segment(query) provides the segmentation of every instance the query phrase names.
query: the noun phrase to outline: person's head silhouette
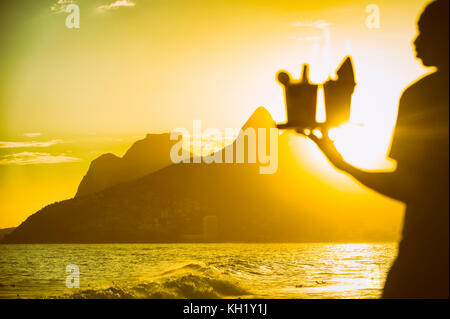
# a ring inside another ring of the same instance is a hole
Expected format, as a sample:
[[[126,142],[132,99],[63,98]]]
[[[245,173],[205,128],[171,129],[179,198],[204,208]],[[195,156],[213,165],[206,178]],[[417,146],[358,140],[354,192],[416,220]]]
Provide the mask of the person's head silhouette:
[[[418,24],[418,35],[414,42],[417,57],[422,60],[423,66],[434,66],[440,69],[448,70],[449,48],[449,0],[436,0],[427,6],[420,17]]]

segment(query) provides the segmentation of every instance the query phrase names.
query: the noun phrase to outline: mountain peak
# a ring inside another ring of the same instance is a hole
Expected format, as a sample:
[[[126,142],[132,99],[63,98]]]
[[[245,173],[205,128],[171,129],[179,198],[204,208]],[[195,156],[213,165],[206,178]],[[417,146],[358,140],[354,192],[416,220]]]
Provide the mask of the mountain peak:
[[[244,130],[247,128],[275,128],[275,123],[271,115],[267,109],[263,107],[258,107],[243,126],[242,129]]]
[[[170,140],[170,133],[162,133],[160,134],[147,134],[145,138],[135,142],[128,150],[122,158],[118,157],[111,153],[103,154],[92,162],[87,173],[83,178],[77,190],[76,197],[82,196],[94,193],[118,184],[136,179],[167,166],[171,164],[170,154],[170,150],[175,142]]]

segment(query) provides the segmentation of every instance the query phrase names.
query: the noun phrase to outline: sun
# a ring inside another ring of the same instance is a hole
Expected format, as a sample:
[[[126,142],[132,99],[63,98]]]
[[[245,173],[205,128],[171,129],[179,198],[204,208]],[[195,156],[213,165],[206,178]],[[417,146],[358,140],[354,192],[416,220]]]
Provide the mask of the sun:
[[[367,94],[357,94],[357,98],[352,100],[351,110],[352,114],[350,121],[340,126],[329,129],[328,133],[330,137],[334,142],[336,147],[346,161],[355,166],[365,170],[384,171],[391,171],[395,169],[396,165],[395,161],[388,158],[388,153],[390,145],[393,126],[392,121],[386,120],[387,117],[374,117],[370,107],[367,106],[367,101],[371,97]],[[326,110],[323,87],[321,84],[318,89],[317,98],[316,123],[326,123]],[[365,81],[367,86],[369,82],[373,88],[382,79],[373,77]],[[320,130],[316,129],[311,132],[320,138],[322,133]],[[388,92],[394,96],[396,92]],[[358,116],[354,116],[356,112]]]
[[[330,129],[329,134],[330,138],[334,141],[336,147],[346,161],[353,165],[363,169],[372,170],[393,170],[395,167],[395,162],[387,157],[387,150],[388,146],[385,140],[380,137],[377,129],[355,124],[348,123],[336,128]]]

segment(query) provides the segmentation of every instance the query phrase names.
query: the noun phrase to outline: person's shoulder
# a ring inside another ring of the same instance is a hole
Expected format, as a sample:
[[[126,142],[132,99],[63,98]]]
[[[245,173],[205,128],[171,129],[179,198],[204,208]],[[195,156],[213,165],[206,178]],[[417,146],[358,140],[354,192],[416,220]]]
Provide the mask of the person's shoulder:
[[[432,72],[434,73],[429,73],[424,75],[415,81],[406,88],[402,95],[403,97],[423,92],[424,89],[429,89],[427,88],[433,87],[438,80],[438,77],[437,72]]]
[[[405,90],[402,94],[400,101],[401,104],[407,103],[409,101],[416,101],[422,99],[428,95],[433,94],[433,92],[439,91],[439,88],[444,87],[448,87],[448,76],[443,76],[443,74],[439,72],[433,72],[424,75],[409,86]]]

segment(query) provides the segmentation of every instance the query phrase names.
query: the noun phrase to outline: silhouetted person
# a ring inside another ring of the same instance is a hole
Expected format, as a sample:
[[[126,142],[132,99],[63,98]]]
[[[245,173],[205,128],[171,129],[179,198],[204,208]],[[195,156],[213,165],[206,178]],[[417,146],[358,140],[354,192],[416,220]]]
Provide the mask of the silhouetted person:
[[[383,298],[449,298],[449,114],[449,0],[437,0],[426,7],[418,23],[419,33],[414,43],[418,57],[426,67],[436,67],[437,71],[420,79],[405,90],[400,101],[397,124],[394,135],[390,156],[397,161],[397,170],[392,173],[372,173],[363,171],[345,162],[334,146],[333,142],[326,135],[321,139],[311,136],[331,162],[339,169],[348,173],[361,183],[383,194],[406,203],[406,210],[403,231],[398,256],[389,272],[383,294]]]

